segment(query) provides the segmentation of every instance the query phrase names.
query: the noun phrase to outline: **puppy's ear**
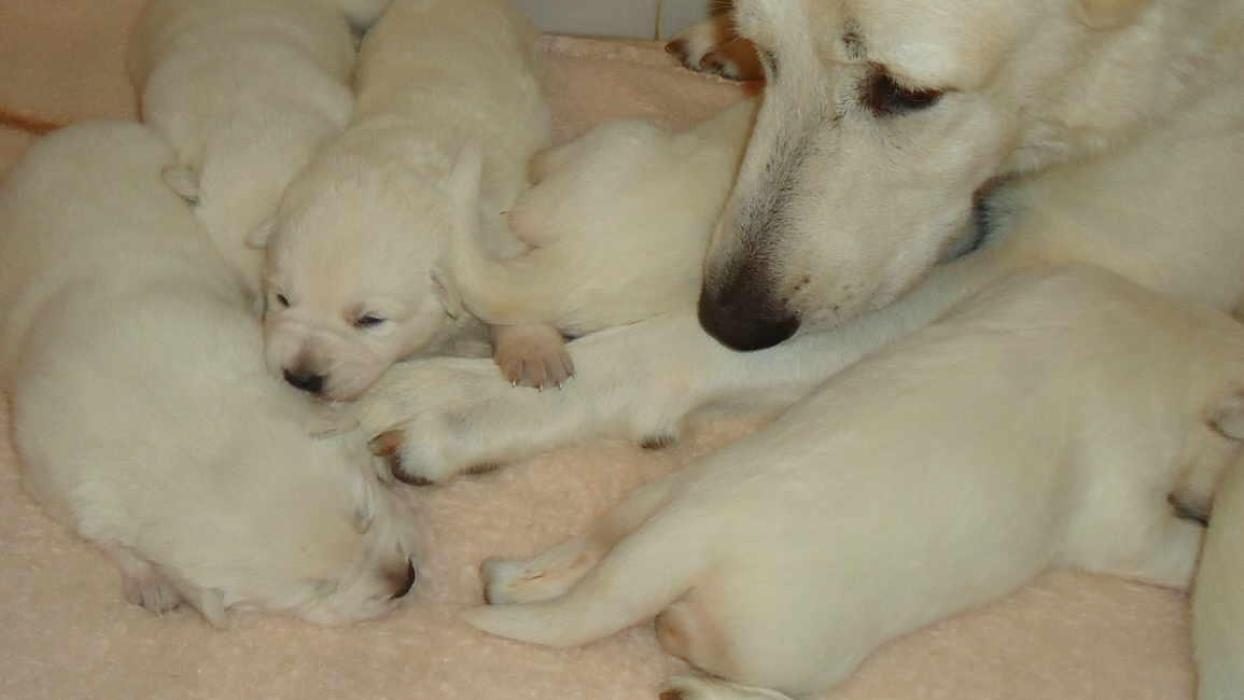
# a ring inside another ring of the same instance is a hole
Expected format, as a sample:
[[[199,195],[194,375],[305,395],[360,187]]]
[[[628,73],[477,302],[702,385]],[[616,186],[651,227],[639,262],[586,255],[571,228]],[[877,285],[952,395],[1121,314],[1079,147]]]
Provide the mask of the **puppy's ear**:
[[[1223,435],[1232,439],[1244,441],[1244,393],[1235,393],[1222,401],[1215,410],[1210,419],[1212,426]]]
[[[268,216],[251,230],[247,235],[245,239],[245,245],[249,248],[257,250],[261,250],[266,248],[276,227],[276,221],[274,216]]]
[[[1149,0],[1075,0],[1077,17],[1085,24],[1094,29],[1114,29],[1132,24],[1149,3]]]

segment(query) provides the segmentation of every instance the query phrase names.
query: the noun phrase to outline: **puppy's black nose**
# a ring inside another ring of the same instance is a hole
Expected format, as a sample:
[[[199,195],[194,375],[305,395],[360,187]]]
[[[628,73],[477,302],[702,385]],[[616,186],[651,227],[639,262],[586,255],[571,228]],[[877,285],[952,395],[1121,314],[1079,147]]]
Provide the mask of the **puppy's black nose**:
[[[705,331],[729,348],[740,351],[754,351],[773,347],[793,336],[800,326],[800,319],[792,314],[776,311],[768,304],[738,303],[704,291],[700,296],[698,314],[700,323]]]
[[[395,578],[396,587],[391,597],[394,600],[399,599],[407,595],[413,587],[417,578],[417,573],[412,561],[407,560],[407,568],[403,576]]]
[[[289,384],[298,389],[304,391],[314,394],[322,393],[325,376],[323,375],[306,372],[295,372],[288,369],[284,369],[283,374],[284,378]]]

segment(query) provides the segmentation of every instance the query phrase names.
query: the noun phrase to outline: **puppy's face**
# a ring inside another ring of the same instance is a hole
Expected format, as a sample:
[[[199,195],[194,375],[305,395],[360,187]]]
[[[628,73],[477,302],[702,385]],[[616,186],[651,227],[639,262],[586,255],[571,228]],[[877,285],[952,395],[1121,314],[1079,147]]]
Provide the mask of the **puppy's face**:
[[[214,509],[204,509],[210,521],[196,524],[201,531],[182,533],[196,544],[177,548],[182,561],[171,567],[200,588],[191,600],[211,620],[219,622],[225,609],[280,611],[322,624],[336,624],[377,617],[393,610],[415,585],[414,534],[410,512],[380,480],[366,460],[370,459],[357,436],[318,440],[295,435],[284,441],[280,435],[271,438],[272,448],[258,448],[261,453],[241,466],[257,472],[222,483],[221,493],[205,494],[204,499],[217,498]]]
[[[1080,57],[1103,40],[1076,16],[1077,1],[1036,3],[1017,0],[741,0],[737,3],[739,31],[756,44],[769,78],[764,103],[733,194],[707,258],[700,312],[705,328],[728,345],[745,350],[771,346],[791,336],[800,325],[830,326],[888,304],[919,281],[956,242],[969,223],[975,194],[1000,174],[1033,167],[1067,150],[1034,109],[1051,110],[1051,122],[1058,123],[1064,112],[1054,113]],[[1120,10],[1141,1],[1081,0],[1080,5]]]
[[[333,400],[351,400],[363,392],[393,363],[444,337],[451,329],[457,314],[433,270],[450,223],[450,206],[441,188],[408,183],[392,173],[362,171],[351,180],[288,195],[269,244],[265,275],[265,310],[264,325],[267,363],[271,370],[299,389]]]

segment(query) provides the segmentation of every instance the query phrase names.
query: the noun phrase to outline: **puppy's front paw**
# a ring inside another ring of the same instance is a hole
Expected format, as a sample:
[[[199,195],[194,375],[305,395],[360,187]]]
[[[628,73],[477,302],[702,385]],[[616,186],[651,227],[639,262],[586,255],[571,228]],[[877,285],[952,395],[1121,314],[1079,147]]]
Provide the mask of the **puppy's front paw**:
[[[559,387],[574,375],[573,363],[565,347],[564,339],[556,329],[550,326],[533,324],[518,326],[502,326],[493,328],[494,358],[506,379],[513,385],[519,385],[541,389],[554,386]]]

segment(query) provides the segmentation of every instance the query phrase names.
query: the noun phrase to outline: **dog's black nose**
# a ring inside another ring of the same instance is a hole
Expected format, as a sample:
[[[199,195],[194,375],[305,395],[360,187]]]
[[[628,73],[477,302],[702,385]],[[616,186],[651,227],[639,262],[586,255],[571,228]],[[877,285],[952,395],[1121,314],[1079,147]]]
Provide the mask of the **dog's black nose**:
[[[322,393],[325,376],[308,372],[295,372],[288,369],[284,369],[283,374],[284,378],[289,384],[298,389],[304,391],[314,394]]]
[[[708,333],[729,348],[740,351],[754,351],[773,347],[793,336],[800,326],[800,319],[792,314],[772,310],[771,305],[735,303],[704,291],[700,296],[698,312],[700,324]]]
[[[397,585],[391,598],[395,600],[404,597],[412,590],[417,578],[417,572],[412,561],[407,560],[407,568],[403,576],[394,579]]]

